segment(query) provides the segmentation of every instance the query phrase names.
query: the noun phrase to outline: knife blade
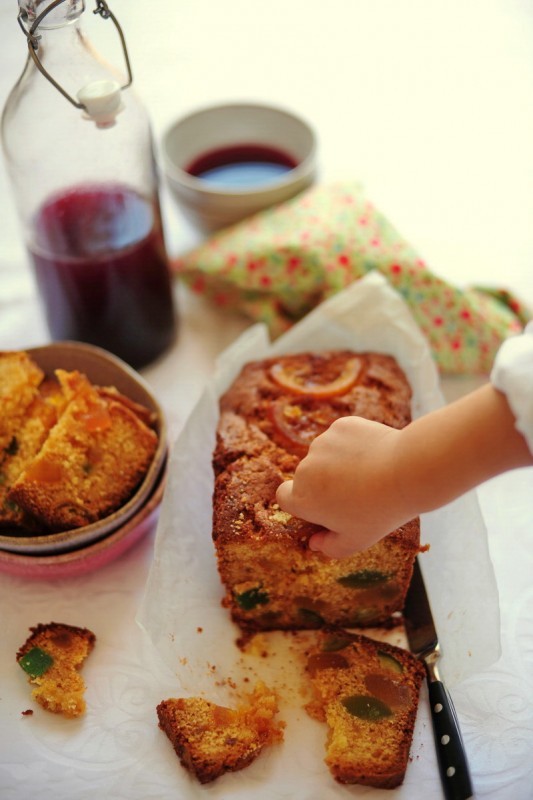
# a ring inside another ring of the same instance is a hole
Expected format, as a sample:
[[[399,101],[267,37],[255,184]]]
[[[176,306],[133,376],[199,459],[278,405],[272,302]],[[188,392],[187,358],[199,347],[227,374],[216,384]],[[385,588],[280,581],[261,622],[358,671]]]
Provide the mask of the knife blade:
[[[473,796],[472,786],[467,758],[454,706],[450,695],[439,673],[437,665],[441,652],[437,633],[418,558],[414,562],[413,574],[404,607],[404,623],[410,651],[425,663],[432,724],[442,786],[446,800],[465,800]]]

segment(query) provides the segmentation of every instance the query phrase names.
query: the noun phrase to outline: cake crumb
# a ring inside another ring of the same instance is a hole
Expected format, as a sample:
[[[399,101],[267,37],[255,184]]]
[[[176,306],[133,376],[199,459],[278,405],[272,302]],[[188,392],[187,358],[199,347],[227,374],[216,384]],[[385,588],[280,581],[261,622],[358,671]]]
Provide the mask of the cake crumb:
[[[286,524],[292,519],[292,515],[289,513],[281,510],[277,510],[272,514],[270,516],[271,520],[278,522],[282,524]]]

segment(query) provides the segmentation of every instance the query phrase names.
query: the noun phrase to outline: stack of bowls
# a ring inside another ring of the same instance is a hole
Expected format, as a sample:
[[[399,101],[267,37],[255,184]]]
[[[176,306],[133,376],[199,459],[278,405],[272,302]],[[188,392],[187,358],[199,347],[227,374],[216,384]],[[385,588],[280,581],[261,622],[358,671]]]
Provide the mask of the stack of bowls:
[[[164,414],[154,395],[140,375],[119,359],[106,351],[93,346],[76,342],[58,342],[46,346],[30,349],[26,351],[47,377],[52,377],[55,369],[78,370],[97,386],[112,386],[129,399],[146,407],[155,415],[158,446],[144,479],[135,492],[122,507],[99,521],[82,527],[55,533],[38,532],[33,536],[21,535],[7,529],[0,529],[0,572],[39,578],[66,577],[81,574],[105,565],[126,551],[155,526],[164,488],[167,451],[167,434]]]

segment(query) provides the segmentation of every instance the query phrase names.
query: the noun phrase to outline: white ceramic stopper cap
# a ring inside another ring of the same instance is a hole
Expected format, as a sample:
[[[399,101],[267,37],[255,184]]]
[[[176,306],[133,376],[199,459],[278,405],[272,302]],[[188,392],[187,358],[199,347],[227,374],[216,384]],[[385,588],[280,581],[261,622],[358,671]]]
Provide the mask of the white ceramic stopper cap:
[[[90,83],[83,87],[77,94],[79,102],[84,105],[86,113],[86,118],[94,120],[98,127],[106,127],[114,124],[116,115],[123,109],[123,105],[121,97],[121,89],[118,82],[110,80],[98,80]]]

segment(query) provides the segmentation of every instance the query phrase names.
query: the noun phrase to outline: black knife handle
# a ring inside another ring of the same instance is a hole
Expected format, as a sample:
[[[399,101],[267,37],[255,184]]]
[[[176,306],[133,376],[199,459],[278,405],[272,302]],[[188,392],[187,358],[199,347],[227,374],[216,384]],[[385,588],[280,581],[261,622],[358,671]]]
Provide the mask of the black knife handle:
[[[473,793],[468,764],[455,710],[450,696],[444,684],[438,680],[428,681],[429,697],[434,737],[442,784],[446,800],[465,800],[472,797]]]

